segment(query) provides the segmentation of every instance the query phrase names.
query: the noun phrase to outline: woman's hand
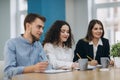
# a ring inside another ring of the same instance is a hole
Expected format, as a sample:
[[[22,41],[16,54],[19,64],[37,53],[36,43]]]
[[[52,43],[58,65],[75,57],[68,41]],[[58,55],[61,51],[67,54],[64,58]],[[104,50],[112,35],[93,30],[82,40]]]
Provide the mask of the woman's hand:
[[[79,63],[74,62],[71,67],[72,69],[79,68]]]
[[[109,63],[111,64],[109,65],[114,65],[114,61],[112,60],[111,59]]]
[[[89,65],[94,66],[98,65],[98,62],[96,60],[92,60],[88,62]]]

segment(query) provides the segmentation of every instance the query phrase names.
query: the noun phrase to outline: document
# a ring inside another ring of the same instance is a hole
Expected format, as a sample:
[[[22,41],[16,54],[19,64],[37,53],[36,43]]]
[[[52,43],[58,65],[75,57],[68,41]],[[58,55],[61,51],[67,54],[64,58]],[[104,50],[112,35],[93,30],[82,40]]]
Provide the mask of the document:
[[[98,65],[94,66],[88,65],[87,68],[88,70],[92,70],[96,68],[102,68],[102,65]],[[76,68],[76,70],[79,70],[81,68]]]
[[[42,73],[47,73],[52,74],[57,73],[70,72],[72,70],[55,70],[51,69],[53,70],[46,70]]]
[[[100,71],[109,71],[111,69],[107,68],[101,68]]]
[[[103,65],[98,65],[94,66],[88,65],[88,69],[90,69],[101,68],[102,66]]]

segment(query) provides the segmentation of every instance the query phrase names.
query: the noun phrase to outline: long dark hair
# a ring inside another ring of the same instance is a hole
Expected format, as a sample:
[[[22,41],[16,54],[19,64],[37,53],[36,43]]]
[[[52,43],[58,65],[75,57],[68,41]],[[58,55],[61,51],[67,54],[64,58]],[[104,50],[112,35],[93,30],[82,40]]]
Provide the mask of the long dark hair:
[[[58,45],[60,41],[60,36],[61,28],[63,25],[67,25],[69,28],[69,36],[66,42],[63,43],[64,45],[70,48],[72,47],[72,44],[74,41],[73,37],[70,26],[66,21],[61,20],[57,20],[57,22],[56,20],[47,32],[45,36],[45,38],[43,42],[43,47],[45,43],[51,43],[55,45]]]
[[[96,23],[97,24],[98,24],[102,26],[103,33],[101,37],[101,39],[104,35],[104,30],[103,25],[101,21],[96,19],[92,19],[94,20],[91,20],[88,27],[87,34],[85,38],[85,40],[90,41],[94,38],[93,37],[92,30]]]

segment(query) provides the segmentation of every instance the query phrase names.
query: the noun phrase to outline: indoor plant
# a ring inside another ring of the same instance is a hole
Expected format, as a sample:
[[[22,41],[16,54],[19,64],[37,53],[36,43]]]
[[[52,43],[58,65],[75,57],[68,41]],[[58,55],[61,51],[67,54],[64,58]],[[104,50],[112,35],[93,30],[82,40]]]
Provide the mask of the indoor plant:
[[[111,50],[111,54],[110,52],[111,56],[116,57],[120,57],[120,42],[118,43],[117,43],[113,45],[112,44]]]
[[[110,55],[114,57],[114,63],[115,67],[120,68],[120,42],[118,43],[117,43],[113,45],[112,45],[111,49],[110,53],[111,51]]]

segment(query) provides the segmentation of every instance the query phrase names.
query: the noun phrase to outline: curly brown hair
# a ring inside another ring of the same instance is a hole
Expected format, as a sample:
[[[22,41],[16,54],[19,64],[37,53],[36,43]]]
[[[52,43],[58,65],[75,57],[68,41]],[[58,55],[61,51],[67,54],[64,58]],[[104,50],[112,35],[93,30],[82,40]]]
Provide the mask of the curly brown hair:
[[[58,45],[60,41],[60,36],[61,28],[63,25],[67,25],[69,28],[69,34],[70,34],[66,42],[63,43],[65,47],[66,46],[69,48],[73,47],[72,46],[72,44],[74,41],[73,37],[70,26],[66,21],[60,20],[56,20],[53,24],[48,31],[45,36],[45,38],[43,42],[43,47],[45,43],[51,43],[58,46]]]

